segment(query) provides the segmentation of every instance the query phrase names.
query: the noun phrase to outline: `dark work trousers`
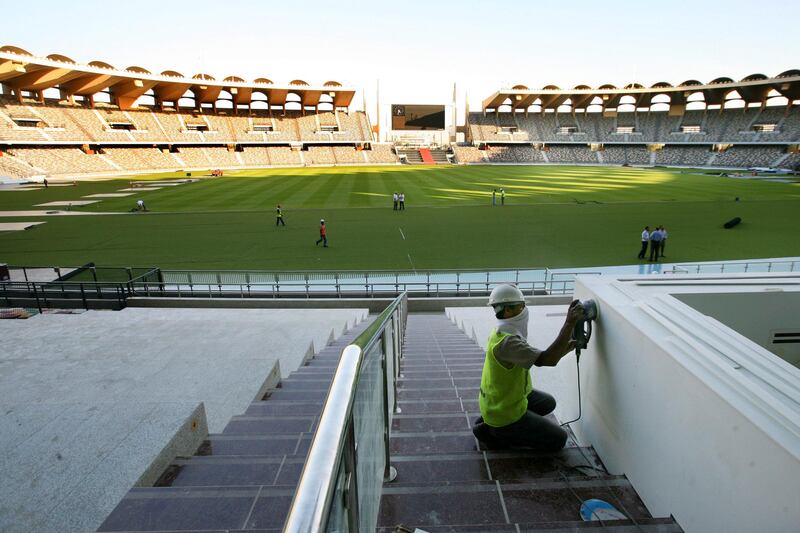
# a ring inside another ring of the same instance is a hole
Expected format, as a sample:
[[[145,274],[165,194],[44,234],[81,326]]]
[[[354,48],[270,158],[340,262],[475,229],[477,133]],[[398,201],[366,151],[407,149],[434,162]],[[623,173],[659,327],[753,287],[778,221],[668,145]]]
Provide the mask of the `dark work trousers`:
[[[393,210],[398,210],[398,200],[394,200],[393,203]]]
[[[651,261],[658,260],[661,241],[650,240],[650,249],[649,260]]]
[[[481,416],[477,419],[473,428],[473,433],[484,445],[490,449],[523,448],[538,452],[553,452],[562,449],[566,443],[568,435],[566,431],[553,421],[544,416],[555,410],[556,402],[553,396],[541,391],[534,390],[527,396],[528,408],[524,415],[514,423],[500,427],[493,427],[484,423]]]
[[[285,223],[282,216],[278,216],[276,220],[276,226],[281,225],[285,226]]]
[[[665,257],[664,253],[666,242],[666,238],[663,238],[660,244],[660,255],[661,257]]]
[[[642,241],[641,245],[641,249],[638,255],[639,260],[640,259],[644,259],[646,254],[648,245],[648,241]]]
[[[399,210],[405,210],[405,204],[404,200],[401,200],[399,204]]]
[[[319,239],[316,241],[316,245],[320,245],[319,244],[321,241],[324,245],[324,247],[327,247],[327,239],[326,235],[321,235]]]

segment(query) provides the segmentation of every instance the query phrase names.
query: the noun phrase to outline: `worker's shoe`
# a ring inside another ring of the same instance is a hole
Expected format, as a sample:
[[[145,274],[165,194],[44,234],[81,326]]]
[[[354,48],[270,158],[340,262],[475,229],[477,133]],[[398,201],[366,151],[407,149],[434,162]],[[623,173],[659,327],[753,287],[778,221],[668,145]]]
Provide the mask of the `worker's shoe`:
[[[492,434],[491,427],[484,423],[482,417],[478,417],[475,422],[472,428],[473,434],[483,446],[486,450],[501,450],[509,448],[508,444],[499,440]]]

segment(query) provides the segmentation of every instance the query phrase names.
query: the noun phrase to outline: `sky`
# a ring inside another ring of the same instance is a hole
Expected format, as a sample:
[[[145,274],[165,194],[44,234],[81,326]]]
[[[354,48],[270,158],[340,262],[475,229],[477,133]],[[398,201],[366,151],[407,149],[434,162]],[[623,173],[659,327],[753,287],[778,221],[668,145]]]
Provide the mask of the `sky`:
[[[481,101],[497,90],[519,84],[533,88],[553,84],[563,88],[579,85],[678,83],[691,78],[705,82],[724,75],[737,80],[755,72],[771,76],[800,66],[800,0],[723,1],[571,1],[567,3],[536,1],[418,0],[392,1],[244,0],[175,2],[171,0],[126,2],[87,0],[70,4],[45,0],[27,3],[0,0],[0,45],[16,45],[40,57],[57,52],[83,64],[99,59],[121,69],[135,64],[154,72],[172,69],[188,76],[203,72],[220,79],[234,74],[248,80],[265,77],[282,84],[298,78],[315,85],[332,79],[359,90],[352,108],[361,109],[364,97],[371,113],[374,109],[377,80],[381,82],[381,103],[415,103],[450,104],[455,82],[460,110],[467,94],[472,111],[480,108]]]

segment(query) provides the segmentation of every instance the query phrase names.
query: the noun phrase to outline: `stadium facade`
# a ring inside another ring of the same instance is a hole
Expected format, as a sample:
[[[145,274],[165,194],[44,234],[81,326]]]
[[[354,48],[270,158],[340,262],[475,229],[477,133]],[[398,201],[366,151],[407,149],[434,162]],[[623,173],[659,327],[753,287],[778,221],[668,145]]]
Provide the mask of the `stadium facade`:
[[[355,90],[332,80],[315,86],[298,79],[281,86],[264,77],[248,82],[234,75],[220,81],[202,72],[189,78],[173,70],[155,74],[135,65],[122,70],[97,60],[83,66],[60,54],[39,58],[18,47],[0,47],[0,175],[22,178],[37,176],[63,176],[219,168],[226,169],[286,166],[422,163],[487,163],[628,165],[798,169],[800,156],[800,70],[789,70],[771,78],[757,73],[738,81],[722,77],[705,84],[692,79],[676,85],[662,82],[646,88],[641,85],[561,88],[550,86],[534,91],[521,84],[486,97],[480,112],[465,111],[465,125],[458,128],[467,142],[454,143],[437,153],[401,151],[390,144],[376,142],[377,130],[364,111],[350,111]]]

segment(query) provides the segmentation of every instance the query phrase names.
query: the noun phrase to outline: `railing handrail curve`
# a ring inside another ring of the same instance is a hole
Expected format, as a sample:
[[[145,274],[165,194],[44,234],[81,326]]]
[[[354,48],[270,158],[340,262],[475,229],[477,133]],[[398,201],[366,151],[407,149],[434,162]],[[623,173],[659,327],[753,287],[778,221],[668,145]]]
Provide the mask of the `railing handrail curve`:
[[[378,340],[384,328],[396,310],[404,305],[408,295],[404,293],[399,296],[350,344],[343,349],[341,358],[338,364],[309,449],[308,455],[283,528],[283,533],[300,533],[319,532],[325,528],[335,489],[336,476],[343,454],[348,422],[351,417],[359,375],[364,356]]]

